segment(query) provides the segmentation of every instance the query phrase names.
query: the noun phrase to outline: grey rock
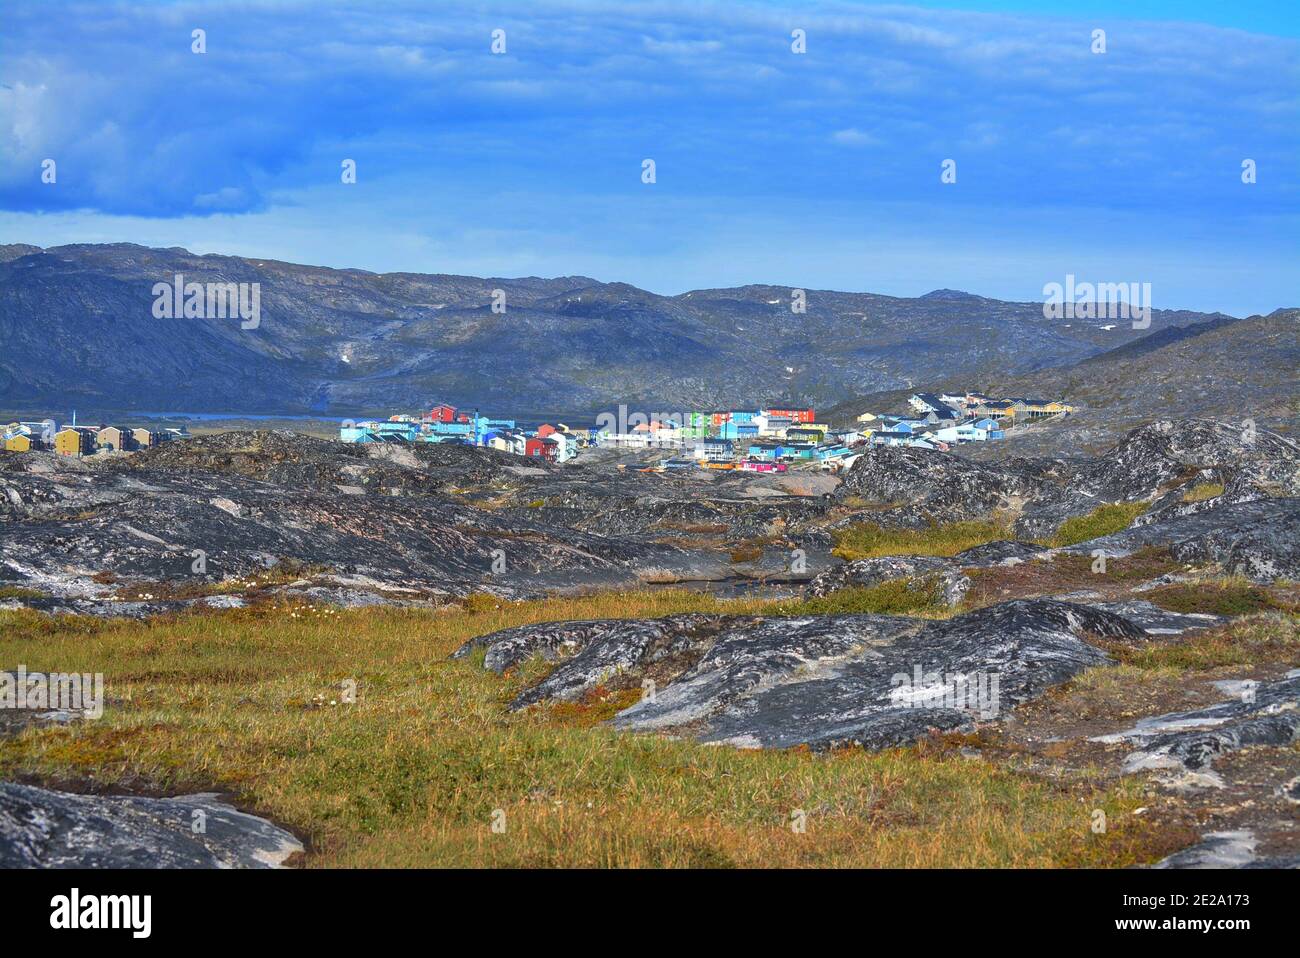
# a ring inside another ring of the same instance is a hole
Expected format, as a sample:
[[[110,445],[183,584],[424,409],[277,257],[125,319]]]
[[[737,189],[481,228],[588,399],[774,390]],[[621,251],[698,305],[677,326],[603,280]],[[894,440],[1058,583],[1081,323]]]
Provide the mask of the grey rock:
[[[1201,709],[1147,718],[1128,730],[1098,738],[1103,741],[1129,741],[1141,745],[1140,750],[1127,758],[1126,768],[1131,771],[1150,769],[1185,769],[1195,772],[1209,768],[1217,757],[1228,752],[1255,745],[1287,746],[1300,739],[1300,675],[1258,684],[1252,687],[1253,695],[1241,694],[1238,698]]]
[[[553,698],[569,698],[622,672],[633,683],[647,664],[677,655],[677,668],[661,687],[615,717],[613,726],[630,730],[683,729],[700,740],[750,747],[786,747],[803,744],[818,748],[849,744],[880,748],[913,740],[935,729],[966,728],[980,719],[993,720],[1002,708],[1028,700],[1086,668],[1110,661],[1085,636],[1137,639],[1145,633],[1136,625],[1109,611],[1049,600],[1016,600],[939,622],[884,615],[839,615],[804,617],[675,616],[663,619],[558,623],[521,627],[486,637],[488,667],[499,670],[532,654],[559,655],[566,646],[573,650],[544,682],[517,698],[514,708]],[[981,689],[985,697],[942,700],[942,682],[951,679]]]
[[[1125,556],[1146,547],[1165,547],[1176,560],[1189,564],[1218,564],[1226,572],[1266,583],[1280,577],[1300,578],[1300,498],[1275,498],[1226,505],[1141,526],[1065,548],[1066,553],[1089,554],[1100,548],[1109,557]]]
[[[985,567],[999,565],[1013,564],[1018,561],[1027,561],[1044,555],[1046,551],[1042,546],[1033,543],[1010,540],[997,540],[963,551],[954,556],[952,561],[959,567]]]
[[[304,849],[301,843],[290,833],[262,819],[236,810],[208,793],[171,798],[154,798],[80,795],[0,781],[0,868],[264,868],[280,866],[289,856]],[[202,816],[203,830],[197,833],[193,824]]]
[[[1149,522],[1192,514],[1206,507],[1200,504],[1182,509],[1181,493],[1202,478],[1227,478],[1234,490],[1216,506],[1264,496],[1300,496],[1300,447],[1294,441],[1263,429],[1246,430],[1241,424],[1215,420],[1161,420],[1132,430],[1116,446],[1097,458],[1076,463],[1060,483],[1045,483],[1017,521],[1017,535],[1035,539],[1050,537],[1065,519],[1086,514],[1104,503],[1150,501],[1154,503]]]
[[[1214,627],[1228,620],[1223,617],[1208,614],[1188,613],[1178,613],[1163,609],[1146,600],[1131,600],[1120,602],[1093,602],[1089,604],[1121,616],[1140,628],[1148,635],[1165,634],[1169,635],[1184,634],[1191,631]]]
[[[903,524],[914,524],[918,521],[950,521],[985,517],[992,511],[1012,508],[1015,497],[1030,495],[1038,490],[1041,480],[1027,470],[987,466],[963,458],[911,447],[873,447],[862,453],[833,495],[840,500],[853,494],[881,504],[905,504]],[[871,518],[884,524],[901,524],[886,511],[871,513]]]
[[[961,574],[952,561],[942,557],[920,556],[893,556],[858,560],[830,568],[816,576],[809,585],[808,594],[815,597],[823,596],[847,587],[868,587],[899,579],[910,579],[918,590],[936,586],[948,605],[957,605],[971,586],[970,579]]]
[[[1155,869],[1183,869],[1240,868],[1255,863],[1258,841],[1250,830],[1238,830],[1204,834],[1200,843],[1169,856],[1151,867]]]

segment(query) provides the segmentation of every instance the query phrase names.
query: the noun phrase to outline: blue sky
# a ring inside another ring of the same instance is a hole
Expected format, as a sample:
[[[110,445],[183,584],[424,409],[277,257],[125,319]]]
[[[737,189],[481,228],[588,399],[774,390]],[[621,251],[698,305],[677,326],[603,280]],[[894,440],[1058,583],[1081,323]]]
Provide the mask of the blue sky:
[[[76,3],[3,0],[0,10],[0,241],[45,244],[125,241],[335,266],[501,276],[585,274],[665,292],[757,282],[914,295],[945,286],[1008,299],[1038,300],[1049,281],[1151,282],[1154,306],[1249,313],[1300,304],[1300,17],[1289,3],[1129,2],[1037,3],[997,0],[881,6],[847,2],[443,3]],[[357,161],[357,183],[340,183],[340,162]],[[207,30],[207,53],[191,53],[192,29]],[[41,161],[57,161],[57,183],[41,183]],[[957,183],[939,182],[943,160],[956,160]],[[505,29],[506,54],[491,54],[492,30]],[[640,182],[644,158],[656,160],[657,183]],[[1258,183],[1242,184],[1241,162],[1255,160]],[[807,53],[791,52],[793,29],[807,31]],[[1106,30],[1106,53],[1091,53],[1093,29]]]

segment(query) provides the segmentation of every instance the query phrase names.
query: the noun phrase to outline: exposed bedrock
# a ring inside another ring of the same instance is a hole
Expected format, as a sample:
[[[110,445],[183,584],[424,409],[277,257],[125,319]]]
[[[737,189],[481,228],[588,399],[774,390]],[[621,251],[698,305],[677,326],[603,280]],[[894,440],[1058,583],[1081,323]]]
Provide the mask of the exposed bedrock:
[[[518,708],[549,699],[572,700],[603,684],[638,687],[646,674],[654,678],[654,692],[614,717],[614,726],[632,730],[666,729],[705,741],[752,747],[860,745],[875,748],[910,742],[934,729],[966,728],[979,721],[995,721],[1002,712],[1089,667],[1110,661],[1086,636],[1141,639],[1144,630],[1122,616],[1101,609],[1053,600],[1016,600],[941,621],[882,615],[838,615],[803,617],[676,616],[652,620],[543,623],[498,632],[469,642],[457,655],[482,645],[487,666],[499,671],[536,654],[560,661],[544,682],[522,693],[511,706]]]
[[[1218,564],[1225,572],[1264,582],[1280,578],[1300,578],[1300,498],[1273,498],[1219,506],[1215,508],[1133,527],[1120,532],[1065,548],[1064,552],[1088,554],[1100,549],[1111,557],[1128,555],[1145,547],[1165,547],[1176,560],[1189,564]]]
[[[1222,683],[1224,690],[1235,697],[1221,703],[1201,709],[1145,718],[1128,730],[1101,737],[1102,741],[1125,741],[1139,745],[1139,749],[1128,757],[1125,767],[1131,771],[1158,769],[1203,773],[1199,779],[1201,784],[1213,785],[1217,782],[1210,770],[1215,759],[1223,754],[1253,745],[1287,746],[1300,739],[1300,675],[1299,671],[1277,681]]]
[[[1226,487],[1218,497],[1202,501],[1218,506],[1265,497],[1300,496],[1300,446],[1294,441],[1246,423],[1214,420],[1162,420],[1132,430],[1114,447],[1098,457],[1077,462],[1067,471],[1063,482],[1045,482],[1016,522],[1017,535],[1027,538],[1048,538],[1066,518],[1087,514],[1103,503],[1153,501],[1146,521],[1155,522],[1208,508],[1203,504],[1183,503],[1183,493],[1197,484],[1219,482]]]
[[[236,810],[208,793],[171,798],[79,795],[0,781],[0,868],[264,868],[280,866],[291,854],[304,850],[302,844],[290,833],[265,820]]]

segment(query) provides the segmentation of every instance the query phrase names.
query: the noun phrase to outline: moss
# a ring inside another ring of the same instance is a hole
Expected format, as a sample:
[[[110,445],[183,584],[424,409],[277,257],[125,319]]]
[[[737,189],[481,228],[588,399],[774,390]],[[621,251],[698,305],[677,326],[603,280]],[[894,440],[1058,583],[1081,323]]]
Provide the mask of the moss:
[[[1073,517],[1063,522],[1052,539],[1047,543],[1053,547],[1061,547],[1073,545],[1122,531],[1128,528],[1136,518],[1147,510],[1149,503],[1145,502],[1103,504],[1086,515]]]
[[[494,595],[487,593],[475,592],[464,597],[461,601],[461,606],[468,612],[474,614],[481,614],[500,610],[504,600]]]
[[[1202,671],[1230,666],[1258,667],[1268,664],[1282,666],[1291,665],[1300,649],[1300,615],[1270,612],[1243,618],[1186,639],[1165,643],[1148,643],[1135,647],[1115,643],[1107,644],[1107,649],[1119,662],[1145,670],[1159,670]]]
[[[730,561],[735,564],[753,562],[762,558],[764,550],[763,544],[753,540],[740,543],[731,549],[730,556]]]

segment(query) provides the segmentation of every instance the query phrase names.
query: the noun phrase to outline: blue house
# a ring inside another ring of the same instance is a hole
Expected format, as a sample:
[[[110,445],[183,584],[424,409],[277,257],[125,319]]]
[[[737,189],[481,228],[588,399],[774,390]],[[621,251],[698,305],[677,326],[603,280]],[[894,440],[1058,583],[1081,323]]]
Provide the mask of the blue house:
[[[719,438],[736,440],[741,439],[751,439],[757,437],[759,432],[757,424],[726,421],[719,426]]]
[[[911,445],[913,438],[910,428],[906,430],[873,431],[871,435],[871,444],[877,446],[892,446]]]
[[[428,442],[440,442],[451,441],[474,444],[476,432],[476,427],[475,423],[445,422],[435,421],[424,425],[426,430],[420,438]]]
[[[419,428],[418,423],[402,421],[368,421],[341,427],[339,437],[341,441],[357,443],[391,442],[414,442],[418,436]]]

